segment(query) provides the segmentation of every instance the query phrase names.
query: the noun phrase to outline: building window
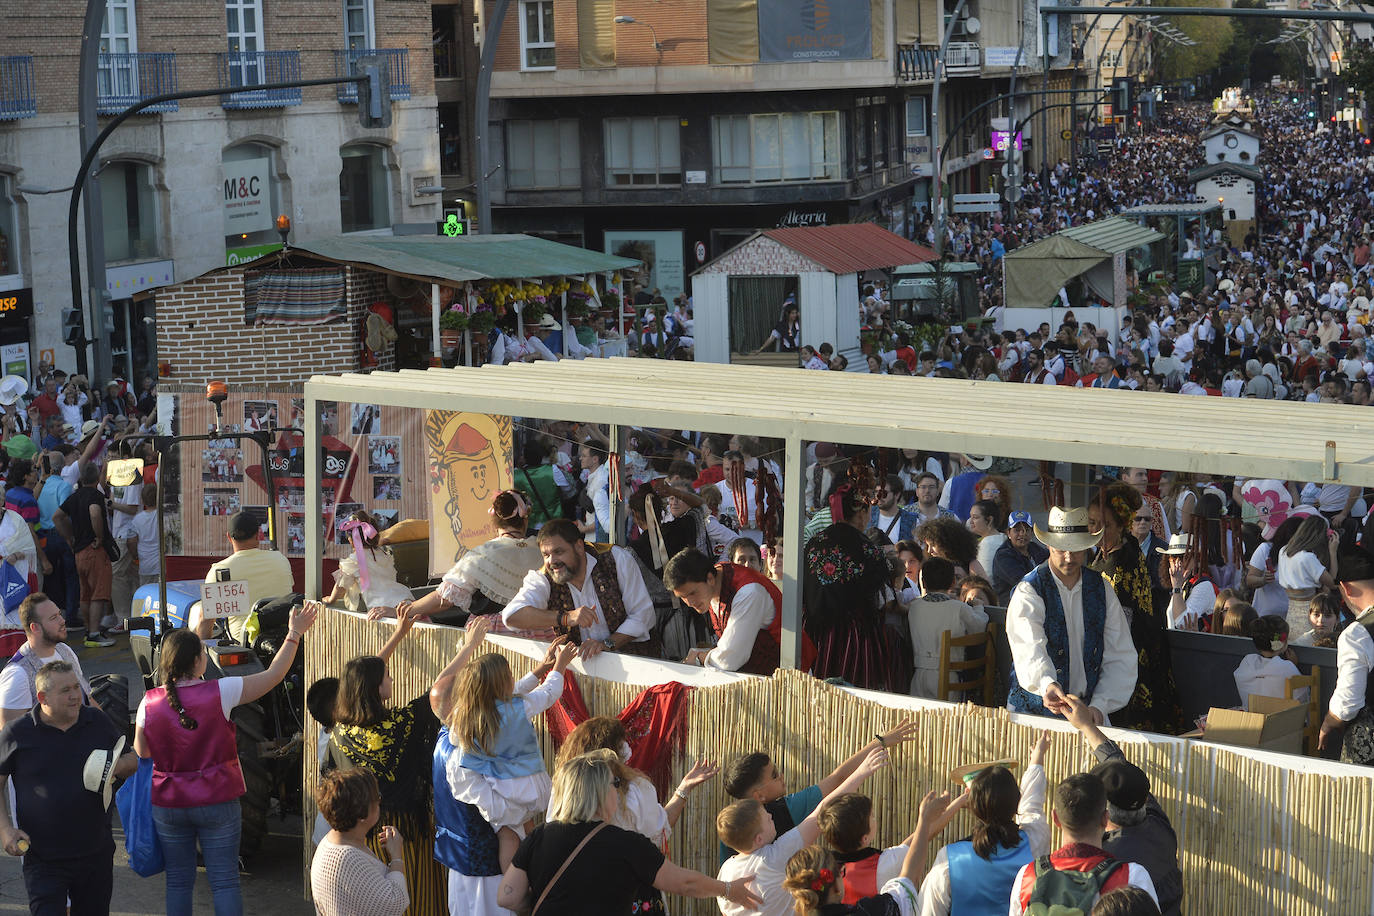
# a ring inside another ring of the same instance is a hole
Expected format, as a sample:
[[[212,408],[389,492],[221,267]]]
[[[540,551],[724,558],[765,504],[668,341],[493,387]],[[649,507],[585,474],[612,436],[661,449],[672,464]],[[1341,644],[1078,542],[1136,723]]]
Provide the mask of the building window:
[[[513,188],[577,188],[581,186],[578,122],[571,119],[538,121],[507,121],[507,186]]]
[[[264,144],[249,142],[241,143],[224,150],[222,156],[224,188],[224,220],[226,249],[233,250],[277,243],[280,239],[275,227],[275,216],[289,211],[278,177],[276,150]]]
[[[854,132],[855,142],[855,172],[861,176],[870,172],[871,160],[871,106],[864,105],[856,108],[855,115],[856,128]]]
[[[225,0],[227,47],[230,57],[227,63],[229,71],[229,85],[234,86],[247,86],[258,85],[264,83],[262,62],[259,53],[263,50],[261,0]]]
[[[0,175],[0,276],[15,275],[21,272],[20,259],[19,206],[12,196],[12,184],[10,176]]]
[[[715,152],[715,182],[724,184],[790,181],[839,180],[842,175],[842,160],[839,112],[830,111],[748,115],[719,116],[713,119],[713,144]]]
[[[906,100],[906,137],[923,137],[928,135],[927,116],[927,99],[921,95],[920,97],[911,97]]]
[[[102,26],[100,52],[102,56],[98,66],[98,95],[104,99],[114,96],[131,97],[138,95],[137,78],[137,65],[131,55],[137,51],[134,0],[106,0],[106,11]],[[108,57],[102,55],[122,55],[119,57]]]
[[[555,68],[554,0],[521,0],[520,30],[522,70],[550,70]]]
[[[390,187],[386,149],[371,145],[358,145],[341,149],[342,167],[340,175],[341,230],[346,233],[385,228],[391,226]]]
[[[153,168],[145,163],[118,161],[106,165],[99,174],[106,260],[111,262],[157,258],[161,254],[158,239],[158,223]]]
[[[605,121],[605,137],[608,187],[639,185],[679,185],[682,179],[680,158],[679,120],[675,118],[618,118]]]
[[[445,175],[460,175],[463,171],[463,131],[464,123],[462,103],[443,103],[438,106],[438,126],[441,158],[440,167],[441,173]]]
[[[366,50],[374,48],[373,25],[373,10],[371,0],[344,0],[343,7],[345,48],[352,51]]]

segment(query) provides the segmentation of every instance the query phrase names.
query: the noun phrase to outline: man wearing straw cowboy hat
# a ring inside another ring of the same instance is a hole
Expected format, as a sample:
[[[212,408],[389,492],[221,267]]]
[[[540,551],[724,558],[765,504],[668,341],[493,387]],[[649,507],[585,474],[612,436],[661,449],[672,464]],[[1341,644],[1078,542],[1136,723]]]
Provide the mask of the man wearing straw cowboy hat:
[[[1013,590],[1007,613],[1007,634],[1013,660],[1008,701],[1009,710],[1044,715],[1063,715],[1068,709],[1066,694],[1081,696],[1100,725],[1110,713],[1125,707],[1134,690],[1137,676],[1137,656],[1125,615],[1110,583],[1099,572],[1084,567],[1088,550],[1098,544],[1102,535],[1090,533],[1086,508],[1062,509],[1051,509],[1046,527],[1034,526],[1035,535],[1049,550],[1049,559],[1032,570]]]

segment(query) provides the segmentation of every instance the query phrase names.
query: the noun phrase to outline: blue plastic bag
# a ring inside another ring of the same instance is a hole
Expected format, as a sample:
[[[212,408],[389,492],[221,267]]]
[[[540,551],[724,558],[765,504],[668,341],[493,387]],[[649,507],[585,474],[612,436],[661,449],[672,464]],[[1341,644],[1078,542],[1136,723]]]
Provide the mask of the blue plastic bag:
[[[27,581],[12,564],[7,561],[0,561],[0,595],[3,599],[3,607],[6,614],[14,613],[22,602],[31,592]]]
[[[151,789],[153,770],[153,760],[140,758],[138,771],[122,785],[116,794],[116,803],[125,835],[125,845],[131,869],[141,877],[150,877],[163,871],[165,867],[163,854],[152,816]]]

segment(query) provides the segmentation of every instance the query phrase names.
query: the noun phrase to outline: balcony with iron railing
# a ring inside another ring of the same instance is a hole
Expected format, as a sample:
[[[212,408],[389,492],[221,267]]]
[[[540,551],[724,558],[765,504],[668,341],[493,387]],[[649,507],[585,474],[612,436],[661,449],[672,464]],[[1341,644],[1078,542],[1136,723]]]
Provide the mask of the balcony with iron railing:
[[[912,82],[929,81],[934,79],[937,50],[916,45],[899,45],[897,51],[897,61],[898,77],[901,82]]]
[[[130,106],[149,98],[176,91],[175,53],[100,53],[97,74],[97,110],[100,115],[117,115]],[[146,108],[143,112],[166,112],[178,110],[178,101],[168,101]]]
[[[233,110],[272,108],[300,105],[302,101],[302,91],[300,87],[266,90],[251,87],[301,79],[299,51],[232,51],[217,54],[220,88],[225,91],[221,96],[222,108]]]
[[[462,56],[463,47],[457,41],[449,40],[437,40],[433,43],[434,65],[434,74],[436,79],[451,78],[460,78],[464,77]]]
[[[16,55],[12,56],[0,56],[0,120],[14,120],[31,117],[36,114],[36,101],[33,72],[33,58],[29,55]]]
[[[981,47],[977,41],[953,41],[948,44],[945,60],[946,71],[950,76],[975,75],[981,73],[982,61]]]
[[[334,75],[340,77],[360,75],[359,60],[369,57],[379,57],[385,60],[388,67],[389,85],[389,97],[393,101],[410,99],[411,94],[408,76],[408,49],[352,49],[334,51],[335,70]],[[356,84],[340,84],[337,89],[338,101],[342,104],[356,104],[358,100],[358,90]]]

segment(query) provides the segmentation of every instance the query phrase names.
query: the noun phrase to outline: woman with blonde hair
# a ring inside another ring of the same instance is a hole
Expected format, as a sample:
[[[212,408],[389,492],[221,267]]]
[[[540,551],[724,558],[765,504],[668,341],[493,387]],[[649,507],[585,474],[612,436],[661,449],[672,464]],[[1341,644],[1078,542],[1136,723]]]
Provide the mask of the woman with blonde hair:
[[[497,901],[500,906],[515,909],[533,903],[532,916],[590,916],[628,912],[638,888],[648,884],[664,892],[700,899],[721,898],[739,907],[756,908],[763,902],[750,889],[751,877],[724,882],[674,864],[646,837],[614,825],[622,804],[623,764],[615,750],[600,749],[565,760],[554,773],[552,799],[546,821],[523,840],[502,880]]]
[[[569,734],[559,751],[556,768],[583,754],[598,750],[612,750],[618,755],[620,762],[616,769],[621,783],[621,803],[613,822],[618,826],[645,836],[666,854],[670,832],[681,816],[690,793],[695,787],[713,778],[719,771],[719,767],[708,761],[700,761],[683,777],[666,805],[660,804],[656,789],[645,775],[628,764],[632,754],[624,725],[616,717],[600,716],[585,720]],[[631,913],[665,913],[661,892],[647,884],[636,895]]]
[[[833,852],[819,845],[807,846],[796,853],[788,860],[784,887],[794,896],[796,916],[845,916],[852,913],[861,916],[914,916],[921,909],[917,887],[923,878],[930,838],[944,825],[944,815],[952,802],[948,792],[937,795],[934,791],[926,793],[920,804],[917,825],[898,876],[887,882],[876,896],[863,898],[856,904],[842,903],[845,894],[844,869]]]

